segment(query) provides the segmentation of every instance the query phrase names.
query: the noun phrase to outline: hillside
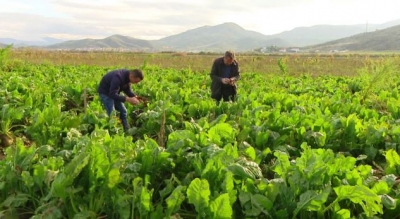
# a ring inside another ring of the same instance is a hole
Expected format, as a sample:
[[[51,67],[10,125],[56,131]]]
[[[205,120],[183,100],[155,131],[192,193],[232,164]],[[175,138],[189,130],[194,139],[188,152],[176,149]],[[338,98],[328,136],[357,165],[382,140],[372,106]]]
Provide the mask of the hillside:
[[[373,32],[364,33],[332,41],[325,43],[307,47],[304,49],[326,51],[334,50],[367,51],[389,51],[400,50],[400,25],[396,25],[398,26],[391,27],[381,30],[377,30]]]
[[[313,45],[324,46],[326,42],[330,43],[338,39],[342,39],[348,37],[362,35],[368,30],[367,35],[392,26],[400,24],[400,20],[393,21],[380,24],[338,25],[317,25],[309,27],[299,27],[292,30],[272,35],[265,35],[255,31],[247,30],[234,23],[225,23],[213,26],[203,26],[157,40],[147,40],[139,39],[127,36],[115,35],[102,39],[90,39],[74,40],[57,43],[45,47],[51,49],[80,49],[84,50],[111,49],[139,51],[174,51],[197,52],[203,51],[210,52],[219,52],[231,49],[237,51],[250,51],[257,48],[274,46],[281,47],[315,47]],[[385,46],[381,46],[380,50],[385,49],[392,49],[390,43]],[[54,42],[58,39],[47,38],[46,42]],[[3,40],[11,43],[12,39],[4,39],[0,42],[4,44]],[[361,45],[353,48],[361,49]],[[364,49],[370,49],[374,47]]]
[[[374,31],[398,25],[400,25],[400,19],[380,24],[367,24],[345,25],[316,25],[308,27],[299,27],[292,30],[283,32],[278,34],[272,35],[272,37],[279,38],[288,42],[296,46],[308,46],[312,45],[319,44],[343,38],[348,37],[362,33]]]
[[[159,40],[142,40],[119,35],[115,35],[102,39],[94,39],[74,40],[52,45],[47,47],[51,49],[95,49],[104,48],[102,49],[113,48],[115,49],[120,48],[134,50],[170,51],[192,51],[196,52],[203,51],[215,51],[217,52],[231,49],[237,51],[248,51],[258,47],[273,45],[284,46],[290,46],[289,43],[277,38],[272,38],[257,32],[246,30],[238,25],[233,23],[224,23],[224,24],[213,26],[205,26],[187,31],[182,33],[166,37]]]
[[[138,39],[126,36],[114,35],[103,39],[93,39],[73,40],[49,46],[46,48],[55,49],[98,49],[103,48],[107,49],[108,48],[120,49],[143,50],[150,50],[154,48],[150,41]]]
[[[236,51],[247,51],[257,47],[269,45],[290,46],[290,43],[289,43],[277,38],[273,38],[254,31],[245,30],[245,29],[234,23],[224,23],[224,24],[213,26],[205,26],[167,37],[155,41],[155,44],[160,48],[167,50],[212,51],[221,51],[229,49],[232,49]]]

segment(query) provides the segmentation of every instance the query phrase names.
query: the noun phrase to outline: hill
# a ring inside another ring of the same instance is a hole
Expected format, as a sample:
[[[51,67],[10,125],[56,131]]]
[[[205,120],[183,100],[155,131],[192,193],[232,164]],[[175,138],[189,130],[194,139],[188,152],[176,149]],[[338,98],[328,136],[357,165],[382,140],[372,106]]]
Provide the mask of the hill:
[[[49,46],[46,48],[55,49],[111,49],[109,48],[118,49],[141,50],[152,50],[153,46],[150,41],[138,39],[126,36],[118,35],[113,35],[103,39],[93,39],[73,40]]]
[[[362,51],[389,51],[400,50],[400,25],[396,25],[398,26],[391,27],[381,30],[377,30],[373,32],[363,33],[348,37],[308,47],[304,48],[307,49],[312,50],[329,51],[334,50],[341,51],[339,50]]]
[[[166,37],[159,40],[143,40],[125,36],[115,35],[102,39],[92,39],[74,40],[52,45],[47,47],[51,49],[118,49],[139,50],[162,51],[211,51],[218,52],[231,49],[237,51],[248,51],[261,46],[267,45],[290,46],[290,44],[278,38],[273,38],[254,31],[246,30],[238,25],[233,23],[224,23],[224,24],[213,26],[205,26],[187,31],[182,33]]]
[[[165,50],[203,51],[222,51],[231,49],[237,51],[247,51],[262,46],[271,45],[286,46],[290,46],[290,43],[284,41],[278,38],[270,37],[254,31],[247,30],[234,23],[226,23],[214,26],[205,26],[194,29],[178,34],[163,38],[154,42],[158,47]]]
[[[278,34],[272,35],[272,37],[279,38],[285,41],[289,42],[293,45],[301,47],[324,43],[330,41],[352,36],[362,33],[378,30],[398,25],[400,25],[400,19],[380,24],[367,24],[345,25],[316,25],[308,27],[299,27],[292,30],[283,32]]]

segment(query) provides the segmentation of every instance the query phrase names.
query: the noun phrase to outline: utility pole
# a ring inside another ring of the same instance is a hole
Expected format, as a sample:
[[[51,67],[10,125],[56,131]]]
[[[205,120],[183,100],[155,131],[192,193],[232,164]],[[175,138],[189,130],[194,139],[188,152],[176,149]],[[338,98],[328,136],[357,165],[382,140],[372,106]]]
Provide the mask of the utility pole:
[[[365,33],[369,32],[368,31],[368,20],[366,23],[366,29]]]

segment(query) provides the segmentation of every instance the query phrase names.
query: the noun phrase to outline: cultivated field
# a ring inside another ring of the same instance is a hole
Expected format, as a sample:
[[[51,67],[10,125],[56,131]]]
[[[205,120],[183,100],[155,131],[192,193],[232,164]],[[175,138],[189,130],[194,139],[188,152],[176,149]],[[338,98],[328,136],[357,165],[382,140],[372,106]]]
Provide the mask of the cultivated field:
[[[0,165],[0,218],[253,218],[400,218],[400,212],[400,130],[399,57],[395,55],[348,54],[342,55],[254,55],[238,54],[242,77],[238,84],[238,102],[216,104],[210,97],[210,83],[209,72],[212,61],[220,54],[158,54],[54,52],[31,50],[3,51],[0,55],[1,156]],[[108,117],[102,107],[96,89],[101,76],[110,70],[121,67],[140,68],[145,72],[145,80],[132,88],[136,93],[149,99],[148,107],[127,105],[130,116],[129,121],[133,128],[124,134],[116,115]]]

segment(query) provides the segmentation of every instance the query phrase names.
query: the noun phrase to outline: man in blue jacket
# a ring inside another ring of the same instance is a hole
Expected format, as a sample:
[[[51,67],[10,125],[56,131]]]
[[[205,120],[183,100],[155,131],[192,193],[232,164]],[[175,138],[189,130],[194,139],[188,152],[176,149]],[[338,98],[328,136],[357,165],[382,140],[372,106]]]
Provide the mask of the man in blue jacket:
[[[127,119],[127,110],[123,102],[127,102],[134,105],[141,103],[133,92],[131,88],[131,84],[136,84],[143,80],[144,76],[142,71],[138,69],[131,70],[123,69],[119,69],[108,72],[101,80],[98,88],[98,92],[100,96],[102,103],[106,110],[109,117],[114,108],[118,111],[123,127],[125,131],[129,129],[129,125]],[[127,96],[120,95],[121,90]]]
[[[211,97],[216,100],[218,104],[221,99],[225,101],[234,101],[237,93],[236,81],[240,79],[239,63],[235,59],[235,54],[231,51],[226,51],[223,57],[218,58],[214,60],[211,71],[210,76],[212,81],[211,86]]]

